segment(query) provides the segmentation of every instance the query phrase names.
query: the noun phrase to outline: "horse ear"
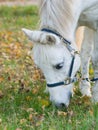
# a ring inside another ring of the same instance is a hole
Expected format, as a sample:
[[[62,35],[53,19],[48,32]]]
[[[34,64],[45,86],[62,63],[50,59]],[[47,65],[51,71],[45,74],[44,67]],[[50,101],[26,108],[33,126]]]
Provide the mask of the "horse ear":
[[[26,35],[29,39],[30,40],[34,42],[39,42],[40,40],[40,35],[41,35],[40,31],[32,31],[28,29],[22,28],[22,30]]]
[[[56,44],[57,38],[57,37],[51,34],[40,31],[33,31],[26,29],[23,28],[22,30],[28,37],[31,41],[43,44],[50,44],[48,45],[52,44]]]

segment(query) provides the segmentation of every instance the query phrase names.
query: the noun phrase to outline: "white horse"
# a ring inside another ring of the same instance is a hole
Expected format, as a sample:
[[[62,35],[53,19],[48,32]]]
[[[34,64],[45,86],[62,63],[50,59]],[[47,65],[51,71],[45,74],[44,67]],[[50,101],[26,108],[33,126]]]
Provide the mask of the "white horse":
[[[90,82],[88,81],[89,77],[88,70],[90,57],[93,53],[92,59],[94,68],[94,77],[97,78],[98,76],[98,44],[97,46],[98,38],[98,0],[39,0],[40,2],[40,9],[41,23],[40,30],[38,31],[32,31],[27,29],[23,29],[23,30],[30,40],[32,40],[34,44],[33,52],[34,60],[35,62],[42,71],[43,72],[47,82],[47,86],[50,94],[50,99],[57,107],[68,106],[70,101],[70,98],[72,94],[73,90],[73,84],[76,80],[76,76],[75,78],[76,73],[80,66],[80,60],[81,62],[82,61],[81,69],[82,67],[82,80],[80,85],[80,89],[83,95],[91,96],[90,86]],[[75,40],[75,35],[76,31],[79,26],[86,26],[90,28],[92,29],[90,29],[86,28],[85,32],[85,36],[83,42],[81,57],[81,59],[80,58]],[[96,78],[95,86],[93,88],[92,98],[94,102],[98,102],[98,82]],[[94,47],[94,51],[92,51],[93,49]]]

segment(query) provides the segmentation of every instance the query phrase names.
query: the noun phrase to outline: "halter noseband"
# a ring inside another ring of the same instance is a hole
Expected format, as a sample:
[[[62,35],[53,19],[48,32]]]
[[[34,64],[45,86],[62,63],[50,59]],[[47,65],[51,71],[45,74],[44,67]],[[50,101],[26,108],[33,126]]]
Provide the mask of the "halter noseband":
[[[61,85],[68,85],[72,83],[77,81],[76,75],[74,78],[71,78],[74,65],[75,57],[76,54],[79,54],[77,51],[70,46],[71,44],[72,43],[63,37],[58,33],[50,29],[44,28],[40,30],[42,31],[54,34],[60,38],[62,41],[63,39],[63,41],[66,45],[67,48],[71,54],[72,58],[72,59],[69,71],[68,76],[68,78],[61,82],[59,82],[51,84],[47,84],[48,87],[52,88],[53,87],[57,87]]]

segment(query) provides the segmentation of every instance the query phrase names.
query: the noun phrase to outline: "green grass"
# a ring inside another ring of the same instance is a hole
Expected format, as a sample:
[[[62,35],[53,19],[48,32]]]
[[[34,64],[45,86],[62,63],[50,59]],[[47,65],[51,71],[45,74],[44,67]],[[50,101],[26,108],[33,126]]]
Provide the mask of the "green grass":
[[[89,99],[85,98],[81,98],[81,95],[77,88],[75,92],[74,98],[72,99],[69,107],[68,110],[59,110],[52,105],[49,101],[49,95],[44,93],[45,85],[45,81],[43,81],[39,78],[38,80],[33,80],[33,75],[35,74],[34,69],[35,71],[35,66],[31,58],[28,54],[32,47],[32,42],[28,41],[24,34],[22,33],[21,28],[26,27],[26,28],[35,29],[38,27],[38,23],[37,25],[39,19],[38,14],[38,10],[36,6],[20,7],[9,7],[3,6],[5,7],[0,7],[0,31],[1,29],[0,36],[0,130],[15,130],[20,127],[20,130],[98,130],[98,105],[95,105],[91,103]]]
[[[36,6],[20,7],[15,6],[11,7],[2,6],[1,8],[0,6],[0,24],[1,22],[0,26],[2,29],[7,29],[5,28],[12,29],[15,31],[15,29],[19,29],[19,28],[21,29],[23,27],[30,27],[34,29],[35,27],[36,29],[36,22],[38,19],[38,10]],[[3,25],[3,28],[2,27]]]

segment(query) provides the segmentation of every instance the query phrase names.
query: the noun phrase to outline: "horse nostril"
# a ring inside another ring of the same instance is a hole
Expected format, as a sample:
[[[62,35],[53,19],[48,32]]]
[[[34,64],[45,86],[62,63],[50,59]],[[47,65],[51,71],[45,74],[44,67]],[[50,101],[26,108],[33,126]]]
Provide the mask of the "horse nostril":
[[[67,106],[63,103],[62,103],[59,105],[63,108]]]
[[[62,103],[57,103],[55,104],[57,108],[66,108],[66,104]]]

